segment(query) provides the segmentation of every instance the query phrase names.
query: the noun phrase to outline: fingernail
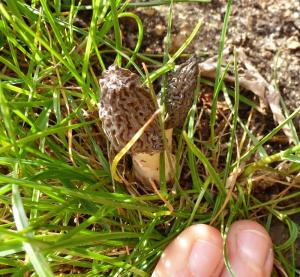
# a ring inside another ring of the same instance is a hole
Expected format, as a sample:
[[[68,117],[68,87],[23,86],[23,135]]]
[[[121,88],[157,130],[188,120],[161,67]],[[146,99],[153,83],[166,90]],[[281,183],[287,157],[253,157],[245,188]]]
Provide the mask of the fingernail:
[[[194,276],[210,276],[215,270],[220,262],[222,258],[222,249],[216,245],[212,242],[203,240],[197,240],[194,244],[190,253],[188,265],[190,273]]]
[[[237,245],[240,255],[250,263],[261,268],[264,266],[272,250],[268,237],[264,234],[256,230],[243,230],[238,234],[237,241]]]

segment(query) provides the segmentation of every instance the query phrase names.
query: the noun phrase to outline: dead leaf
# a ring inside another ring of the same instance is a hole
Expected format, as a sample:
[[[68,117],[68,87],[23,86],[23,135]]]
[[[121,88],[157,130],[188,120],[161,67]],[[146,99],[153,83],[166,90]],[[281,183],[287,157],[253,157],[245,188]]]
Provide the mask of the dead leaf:
[[[259,97],[260,102],[259,109],[260,113],[266,114],[267,109],[268,105],[273,114],[274,120],[280,125],[285,119],[280,104],[280,94],[275,88],[272,84],[268,83],[265,79],[253,65],[249,60],[246,55],[242,48],[237,49],[239,62],[239,76],[240,86],[252,92]],[[210,58],[203,62],[199,63],[199,69],[201,73],[201,76],[212,78],[216,78],[216,71],[218,55]],[[226,48],[223,53],[222,70],[224,71],[227,62],[231,59],[233,60],[233,48]],[[283,128],[284,133],[288,138],[290,143],[296,143],[293,137],[291,128],[286,124]],[[229,82],[234,82],[234,73],[231,68],[227,73],[225,80]]]

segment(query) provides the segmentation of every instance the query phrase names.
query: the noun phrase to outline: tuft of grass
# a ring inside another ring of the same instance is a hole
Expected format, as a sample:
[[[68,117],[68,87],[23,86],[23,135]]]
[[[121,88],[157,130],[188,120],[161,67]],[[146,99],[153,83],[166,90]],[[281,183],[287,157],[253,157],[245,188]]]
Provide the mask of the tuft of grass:
[[[290,236],[282,245],[275,245],[276,267],[292,277],[300,273],[295,266],[297,259],[294,243],[299,236],[299,226],[293,219],[299,212],[299,179],[297,175],[300,168],[300,144],[286,147],[268,154],[266,145],[272,146],[277,134],[286,123],[293,127],[292,119],[299,113],[300,108],[287,117],[283,123],[260,136],[252,129],[254,122],[252,116],[257,108],[255,101],[240,94],[238,78],[238,56],[234,60],[235,83],[232,89],[222,82],[227,71],[221,72],[222,51],[225,45],[231,2],[227,1],[227,8],[220,44],[217,76],[215,82],[199,78],[193,105],[184,128],[175,130],[176,185],[171,188],[163,182],[161,190],[174,210],[171,214],[159,195],[133,183],[124,184],[113,179],[117,168],[98,119],[97,103],[100,93],[98,78],[103,70],[115,62],[137,72],[148,86],[174,68],[177,58],[187,56],[185,50],[201,27],[202,21],[197,22],[190,36],[176,53],[168,53],[172,28],[172,6],[179,2],[188,3],[192,1],[181,0],[138,2],[93,0],[89,6],[83,1],[37,1],[8,0],[0,2],[0,221],[0,276],[52,276],[57,275],[84,276],[150,276],[161,253],[168,243],[187,226],[196,223],[211,224],[220,229],[225,238],[232,221],[248,217],[259,221],[269,230],[275,221],[279,221],[287,227]],[[142,47],[144,32],[142,20],[133,12],[135,7],[150,7],[160,5],[170,5],[166,51],[157,55],[143,54]],[[134,20],[138,27],[137,41],[134,49],[128,49],[123,42],[119,18],[129,18]],[[255,189],[262,178],[269,184],[276,184],[281,187],[280,193],[264,202],[258,198]],[[209,116],[203,110],[199,103],[204,88],[214,90],[211,112]],[[127,177],[128,165],[127,158],[118,160],[118,172]],[[200,122],[211,122],[209,136],[203,136]],[[227,109],[223,112],[217,108],[220,94],[224,96]],[[141,61],[157,68],[148,74],[143,71]],[[250,111],[246,117],[239,113],[239,105],[245,105]],[[289,250],[292,258],[288,259],[285,253]],[[207,3],[211,1],[199,0],[192,2]],[[222,113],[226,113],[226,120],[222,120]]]

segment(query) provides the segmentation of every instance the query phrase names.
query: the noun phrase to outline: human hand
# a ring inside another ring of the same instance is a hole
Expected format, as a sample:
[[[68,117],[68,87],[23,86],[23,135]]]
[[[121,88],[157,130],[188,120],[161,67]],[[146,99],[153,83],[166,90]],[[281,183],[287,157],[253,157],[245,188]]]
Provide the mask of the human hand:
[[[208,225],[198,224],[189,227],[180,234],[170,243],[163,253],[151,277],[230,277],[231,275],[226,268],[224,263],[223,248],[223,238],[218,230]],[[230,228],[227,239],[227,253],[229,261],[236,277],[270,277],[273,266],[273,257],[272,242],[270,237],[266,230],[258,223],[248,220],[241,220],[234,223]]]

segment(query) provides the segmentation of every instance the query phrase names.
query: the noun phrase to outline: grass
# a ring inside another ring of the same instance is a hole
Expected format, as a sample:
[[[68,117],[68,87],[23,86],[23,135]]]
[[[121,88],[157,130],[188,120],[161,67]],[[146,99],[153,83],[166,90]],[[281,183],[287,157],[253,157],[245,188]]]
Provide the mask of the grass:
[[[225,236],[233,220],[248,218],[259,221],[269,230],[275,221],[280,221],[289,229],[288,239],[282,245],[275,245],[276,264],[275,277],[281,271],[292,277],[300,273],[295,266],[296,256],[295,241],[299,235],[299,226],[293,219],[299,212],[299,145],[289,146],[267,153],[265,146],[276,145],[276,135],[285,124],[291,124],[299,109],[289,116],[284,123],[268,131],[261,137],[251,130],[256,102],[240,94],[237,63],[238,57],[234,59],[235,86],[231,90],[222,81],[222,75],[219,68],[215,83],[199,78],[194,103],[185,127],[175,131],[177,164],[175,169],[177,178],[176,186],[171,190],[164,182],[161,190],[174,209],[172,215],[158,195],[133,184],[126,186],[114,180],[111,173],[112,159],[108,144],[102,131],[97,109],[100,89],[98,83],[99,75],[114,61],[138,72],[146,83],[152,82],[171,70],[201,26],[200,21],[183,46],[174,54],[148,55],[140,51],[144,32],[142,21],[129,7],[152,6],[167,4],[176,5],[177,1],[128,2],[95,0],[88,6],[79,1],[36,1],[8,0],[0,3],[0,192],[0,276],[52,276],[62,274],[73,276],[149,276],[163,249],[181,230],[194,223],[207,223],[219,228]],[[135,49],[124,48],[119,22],[120,17],[129,17],[135,20],[138,27],[137,43]],[[256,186],[260,178],[264,178],[266,183],[275,183],[282,189],[273,198],[263,203],[257,196]],[[198,97],[203,86],[215,88],[210,119],[200,108]],[[226,41],[226,34],[232,1],[228,1],[220,42],[219,61]],[[228,109],[226,122],[222,127],[218,105],[219,93],[223,95]],[[210,122],[211,132],[207,138],[203,138],[199,121]],[[140,61],[150,65],[155,65],[157,69],[146,76]],[[239,107],[242,103],[251,110],[246,118],[239,115]],[[121,174],[128,164],[126,157],[119,161],[118,170]],[[170,8],[167,30],[170,34],[172,23],[172,8]],[[292,257],[288,260],[285,254],[288,249]],[[84,18],[83,10],[88,12],[90,17]],[[166,45],[171,43],[169,35]]]

